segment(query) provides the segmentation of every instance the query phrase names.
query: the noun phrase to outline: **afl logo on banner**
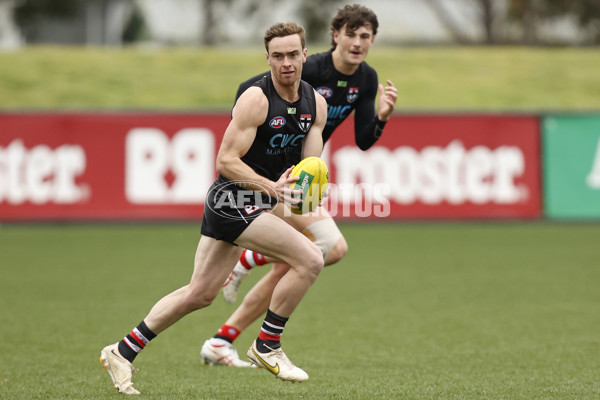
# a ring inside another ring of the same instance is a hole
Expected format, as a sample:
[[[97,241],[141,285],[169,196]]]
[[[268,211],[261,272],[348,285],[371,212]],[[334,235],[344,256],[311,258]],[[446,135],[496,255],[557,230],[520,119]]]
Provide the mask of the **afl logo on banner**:
[[[286,123],[286,122],[285,118],[280,116],[275,116],[269,123],[269,125],[270,127],[275,129],[283,127]]]
[[[333,94],[333,90],[327,87],[323,86],[316,88],[316,90],[317,92],[322,95],[325,99],[330,98]]]

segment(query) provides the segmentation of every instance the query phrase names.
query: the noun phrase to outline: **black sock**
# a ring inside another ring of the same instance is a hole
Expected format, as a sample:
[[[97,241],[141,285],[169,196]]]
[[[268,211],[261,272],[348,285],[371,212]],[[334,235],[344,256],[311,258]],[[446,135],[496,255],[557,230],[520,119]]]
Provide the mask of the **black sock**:
[[[277,349],[281,347],[280,337],[289,318],[281,317],[270,310],[269,309],[261,327],[261,330],[257,339],[257,350],[262,353],[267,353],[274,349]]]
[[[144,321],[143,321],[120,341],[118,347],[119,353],[130,362],[133,362],[135,358],[145,347],[150,341],[156,337],[156,334],[151,331],[146,325]]]

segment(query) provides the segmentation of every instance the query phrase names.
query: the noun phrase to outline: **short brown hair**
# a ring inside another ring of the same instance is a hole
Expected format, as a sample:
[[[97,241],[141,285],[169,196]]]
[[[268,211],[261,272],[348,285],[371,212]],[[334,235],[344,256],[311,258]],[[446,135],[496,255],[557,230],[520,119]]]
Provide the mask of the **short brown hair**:
[[[265,47],[268,53],[268,45],[272,39],[278,37],[283,37],[298,34],[300,38],[301,42],[302,49],[306,48],[305,47],[306,36],[304,28],[298,24],[294,22],[289,22],[285,23],[278,23],[272,26],[266,30],[264,37],[264,41]]]
[[[374,35],[377,35],[378,23],[377,17],[373,11],[368,8],[357,4],[347,5],[343,8],[339,9],[337,15],[332,19],[330,27],[332,35],[332,44],[335,49],[336,45],[333,39],[333,31],[339,31],[346,25],[347,30],[353,31],[363,26],[370,26]]]

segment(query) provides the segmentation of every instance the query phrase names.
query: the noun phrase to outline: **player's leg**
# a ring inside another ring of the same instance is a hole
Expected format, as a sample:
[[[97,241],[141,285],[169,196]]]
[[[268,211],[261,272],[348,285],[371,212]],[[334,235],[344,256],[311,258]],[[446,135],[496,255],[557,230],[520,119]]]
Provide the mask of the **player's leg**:
[[[241,332],[245,329],[258,318],[262,316],[267,310],[275,287],[279,281],[290,269],[289,265],[281,263],[274,263],[272,269],[261,278],[250,290],[246,295],[240,305],[229,318],[226,322],[227,325],[235,327]]]
[[[306,236],[318,246],[322,252],[326,265],[338,262],[345,254],[347,250],[347,245],[345,240],[334,221],[324,209],[319,213],[314,213],[303,215],[292,214],[287,217],[282,211],[284,207],[278,207],[271,212],[281,218]],[[261,260],[276,261],[275,268],[265,275],[257,284],[259,290],[251,290],[246,296],[242,304],[226,324],[232,326],[241,331],[254,321],[253,315],[261,315],[266,311],[265,305],[269,302],[269,296],[265,294],[271,292],[266,289],[274,287],[278,279],[283,276],[289,267],[270,257],[261,256]],[[243,264],[245,270],[252,259],[256,259],[256,253],[245,250],[242,259],[236,266]],[[239,287],[240,276],[234,276],[235,270],[229,276],[230,281],[237,280],[235,296]],[[227,287],[224,287],[224,294],[227,299]]]
[[[268,260],[274,262],[273,267],[246,295],[242,303],[226,323],[236,327],[241,331],[251,324],[257,317],[265,313],[271,297],[268,294],[272,292],[277,283],[290,269],[289,265],[279,262],[275,259],[264,257]],[[323,218],[311,223],[302,233],[317,245],[323,253],[325,266],[331,265],[341,260],[347,252],[348,247],[345,240],[332,218]]]
[[[291,226],[270,213],[265,213],[256,219],[235,241],[240,247],[249,248],[277,259],[291,266],[291,268],[278,283],[275,289],[271,303],[274,312],[289,316],[297,306],[308,289],[316,279],[323,266],[323,257],[318,248],[309,240]]]
[[[331,265],[340,261],[346,254],[348,247],[345,239],[339,230],[335,222],[324,208],[320,208],[318,212],[302,215],[293,214],[289,215],[285,215],[281,212],[282,208],[276,208],[273,212],[301,232],[315,243],[321,250],[324,257],[325,265]],[[259,253],[249,250],[245,250],[223,286],[223,293],[225,300],[229,303],[235,302],[241,282],[248,276],[254,267],[274,262],[281,262],[278,260],[264,256]]]
[[[249,291],[240,305],[221,327],[217,331],[215,335],[204,342],[200,354],[202,364],[221,365],[239,367],[250,367],[254,365],[240,359],[233,343],[241,333],[244,330],[251,324],[266,313],[271,299],[271,295],[276,285],[284,274],[291,268],[285,264],[276,263],[270,271],[261,278]]]
[[[285,274],[290,269],[289,265],[276,262],[268,273],[264,275],[246,295],[240,305],[225,323],[224,327],[231,327],[237,332],[236,336],[259,317],[266,312],[271,298],[271,294],[277,283]],[[320,249],[326,258],[325,265],[329,265],[338,262],[345,254],[347,250],[347,243],[331,217],[326,216],[314,217],[307,216],[308,218],[295,224],[297,229],[302,229],[302,223],[309,225],[301,232],[314,242]]]
[[[270,257],[266,257],[259,253],[248,249],[244,249],[237,263],[223,285],[223,296],[226,302],[233,303],[236,301],[240,285],[243,280],[248,277],[252,269],[255,267],[275,262],[276,260]]]
[[[218,241],[207,236],[202,236],[199,242],[195,258],[194,269],[190,283],[165,296],[156,303],[141,323],[137,326],[119,342],[105,347],[101,352],[101,361],[113,381],[114,387],[121,392],[129,394],[139,394],[131,382],[133,375],[137,370],[132,365],[135,358],[153,338],[183,317],[193,311],[210,305],[220,288],[220,284],[230,271],[231,267],[239,256],[240,248],[223,241]]]
[[[323,254],[325,267],[339,262],[344,257],[348,250],[348,246],[346,241],[332,217],[328,214],[326,210],[322,210],[320,214],[315,215],[303,220],[296,221],[297,229],[317,245]]]
[[[233,343],[243,330],[266,312],[271,299],[271,295],[277,283],[289,269],[288,265],[279,262],[274,264],[272,269],[264,275],[246,295],[240,305],[222,326],[218,330],[216,334],[204,342],[201,352],[201,360],[206,364],[247,367],[247,363],[236,358],[237,352],[233,346]],[[276,208],[273,213],[289,222],[296,229],[315,242],[322,252],[325,259],[325,265],[336,263],[344,256],[347,250],[347,243],[333,220],[323,208],[320,213],[315,213],[299,216],[294,214],[290,219],[281,214],[281,208]],[[244,275],[235,276],[233,271],[229,276],[229,282],[236,279],[235,292],[230,285],[223,288],[225,298],[232,296],[230,302],[234,302],[241,279]],[[238,260],[235,270],[239,267],[245,269]],[[264,258],[268,261],[274,260],[270,257]],[[242,257],[249,257],[247,252]]]
[[[241,249],[226,242],[206,236],[202,236],[196,252],[194,269],[190,283],[159,300],[149,313],[145,320],[149,328],[158,334],[184,316],[195,310],[203,308],[210,305],[220,290],[221,284],[230,271],[231,267],[239,256]]]
[[[280,337],[284,329],[285,324],[319,274],[323,266],[323,257],[318,248],[309,240],[291,226],[270,213],[265,213],[257,218],[236,240],[236,244],[276,258],[284,262],[290,266],[290,270],[279,280],[274,289],[267,313],[259,334],[248,352],[248,357],[258,365],[266,368],[282,380],[301,381],[308,379],[308,374],[293,365],[281,350]]]

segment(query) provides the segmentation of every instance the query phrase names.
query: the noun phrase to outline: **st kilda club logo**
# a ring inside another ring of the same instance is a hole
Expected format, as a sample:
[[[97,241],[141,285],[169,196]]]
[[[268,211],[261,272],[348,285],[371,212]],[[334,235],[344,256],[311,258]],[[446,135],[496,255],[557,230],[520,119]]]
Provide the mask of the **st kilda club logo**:
[[[347,101],[348,103],[352,103],[358,98],[359,88],[357,87],[352,87],[348,89],[347,97]]]
[[[300,117],[298,124],[301,130],[306,133],[310,128],[312,124],[312,115],[310,114],[301,114]]]

